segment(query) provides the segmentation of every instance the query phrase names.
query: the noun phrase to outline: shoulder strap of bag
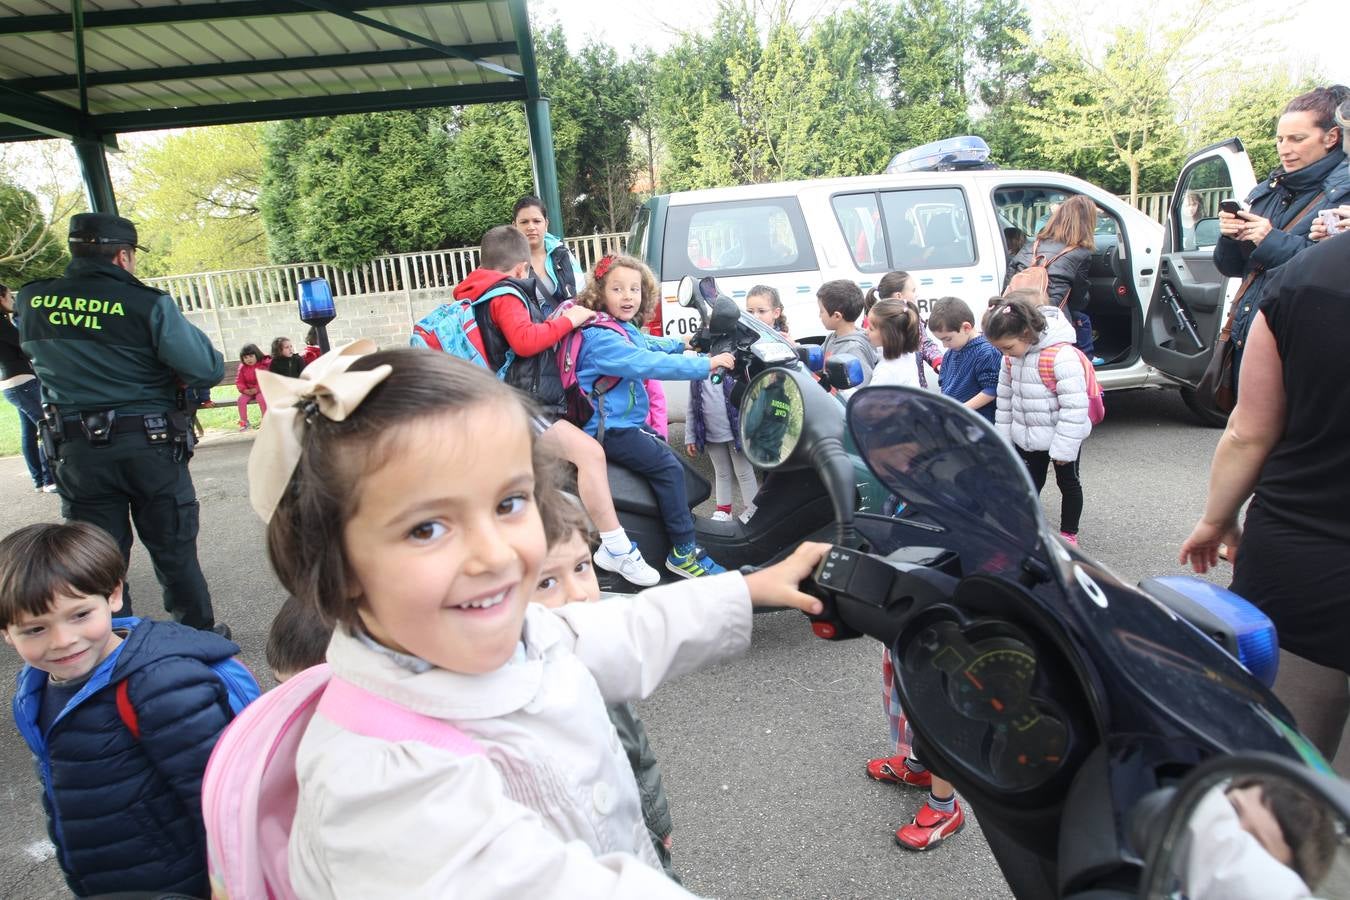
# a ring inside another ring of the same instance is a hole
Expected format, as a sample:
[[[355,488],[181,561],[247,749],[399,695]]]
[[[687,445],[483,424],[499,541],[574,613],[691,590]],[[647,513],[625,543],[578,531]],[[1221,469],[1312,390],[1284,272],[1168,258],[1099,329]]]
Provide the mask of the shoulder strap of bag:
[[[476,741],[447,721],[420,714],[336,676],[329,681],[316,710],[345,730],[364,736],[393,741],[416,741],[460,755],[482,755],[485,751]]]
[[[1218,337],[1218,341],[1226,342],[1230,339],[1233,324],[1239,304],[1252,284],[1259,275],[1265,271],[1264,267],[1258,266],[1249,273],[1240,285],[1232,303],[1227,317]],[[1283,226],[1273,229],[1285,232],[1299,221],[1325,199],[1325,190],[1317,194],[1314,198]]]
[[[120,718],[124,725],[134,738],[139,741],[141,736],[138,715],[129,697],[129,681],[124,678],[118,685],[115,691],[115,697],[116,707]]]

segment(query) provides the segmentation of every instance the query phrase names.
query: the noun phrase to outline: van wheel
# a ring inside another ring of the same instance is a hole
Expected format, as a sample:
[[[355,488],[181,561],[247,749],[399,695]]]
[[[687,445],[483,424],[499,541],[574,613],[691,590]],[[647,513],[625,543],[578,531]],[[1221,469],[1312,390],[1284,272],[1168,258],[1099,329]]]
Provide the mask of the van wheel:
[[[1205,427],[1221,428],[1225,427],[1228,419],[1228,414],[1221,411],[1203,401],[1194,389],[1182,388],[1180,392],[1184,403]]]

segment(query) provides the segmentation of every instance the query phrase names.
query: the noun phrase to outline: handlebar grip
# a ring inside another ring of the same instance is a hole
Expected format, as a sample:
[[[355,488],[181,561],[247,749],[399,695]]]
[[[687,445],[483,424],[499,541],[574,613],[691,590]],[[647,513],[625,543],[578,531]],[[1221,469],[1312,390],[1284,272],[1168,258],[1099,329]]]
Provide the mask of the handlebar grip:
[[[714,367],[711,372],[710,379],[712,384],[719,385],[722,383],[724,377],[728,370],[722,367]]]

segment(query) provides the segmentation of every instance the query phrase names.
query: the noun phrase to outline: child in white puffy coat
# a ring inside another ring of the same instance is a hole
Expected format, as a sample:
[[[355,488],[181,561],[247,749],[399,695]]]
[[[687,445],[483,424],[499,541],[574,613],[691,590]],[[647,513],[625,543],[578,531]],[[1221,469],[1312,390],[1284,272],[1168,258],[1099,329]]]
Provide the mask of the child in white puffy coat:
[[[1005,302],[992,306],[984,322],[985,337],[1006,356],[998,384],[995,424],[1000,434],[1010,441],[1027,465],[1038,492],[1043,488],[1051,461],[1062,497],[1060,530],[1062,538],[1076,545],[1084,497],[1079,476],[1082,443],[1091,433],[1087,379],[1083,355],[1074,348],[1075,329],[1057,308],[1037,303],[1043,296],[1027,291],[1013,291]]]

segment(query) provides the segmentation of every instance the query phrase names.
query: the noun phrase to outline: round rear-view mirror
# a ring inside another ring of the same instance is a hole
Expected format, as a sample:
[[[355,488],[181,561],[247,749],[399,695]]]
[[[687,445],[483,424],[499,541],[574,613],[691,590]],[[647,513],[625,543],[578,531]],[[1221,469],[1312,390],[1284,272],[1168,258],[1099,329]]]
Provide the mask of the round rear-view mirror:
[[[694,304],[694,300],[696,288],[696,283],[692,276],[685,276],[679,281],[676,294],[678,304],[682,307],[689,308]]]
[[[746,454],[754,466],[764,469],[772,469],[781,465],[791,456],[801,436],[805,404],[798,384],[786,371],[770,369],[757,377],[748,388],[743,402],[741,418],[742,442]]]

